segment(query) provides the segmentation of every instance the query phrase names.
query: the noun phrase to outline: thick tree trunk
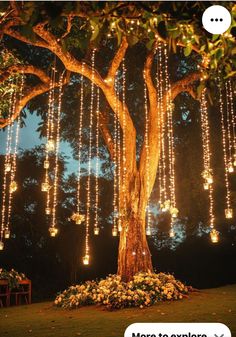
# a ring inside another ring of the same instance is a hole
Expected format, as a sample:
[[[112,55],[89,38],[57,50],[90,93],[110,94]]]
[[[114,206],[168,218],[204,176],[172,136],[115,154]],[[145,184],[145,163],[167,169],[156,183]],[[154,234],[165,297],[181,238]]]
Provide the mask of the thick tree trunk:
[[[129,281],[137,272],[152,272],[153,270],[150,251],[148,245],[146,235],[145,212],[147,202],[147,198],[141,193],[142,189],[142,184],[140,184],[140,177],[136,175],[135,179],[130,182],[127,197],[127,211],[122,224],[122,230],[120,234],[118,261],[118,273],[122,278],[123,281]]]

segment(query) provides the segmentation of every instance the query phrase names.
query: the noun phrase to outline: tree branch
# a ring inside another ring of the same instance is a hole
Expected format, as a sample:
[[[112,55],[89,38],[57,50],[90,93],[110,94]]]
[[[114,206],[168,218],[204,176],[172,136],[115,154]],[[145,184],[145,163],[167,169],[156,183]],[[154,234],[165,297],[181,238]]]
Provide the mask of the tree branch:
[[[107,147],[112,161],[114,161],[114,143],[112,139],[112,136],[108,127],[107,128],[108,122],[108,117],[104,112],[100,112],[99,121],[100,121],[99,125],[100,129],[101,132],[104,140]]]
[[[104,80],[109,84],[114,86],[115,77],[118,69],[126,53],[126,51],[128,47],[128,43],[126,37],[124,37],[121,42],[120,46],[113,59],[110,67],[108,73],[107,78]]]

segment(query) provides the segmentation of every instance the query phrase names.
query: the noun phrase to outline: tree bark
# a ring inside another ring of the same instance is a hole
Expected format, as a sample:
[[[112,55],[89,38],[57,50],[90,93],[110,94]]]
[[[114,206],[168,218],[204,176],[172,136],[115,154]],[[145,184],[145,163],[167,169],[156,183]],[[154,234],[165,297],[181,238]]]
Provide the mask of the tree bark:
[[[156,88],[152,80],[152,66],[155,50],[150,52],[145,63],[145,80],[148,92],[149,108],[149,154],[150,158],[149,167],[150,190],[147,192],[147,165],[145,144],[143,144],[139,162],[137,164],[136,155],[136,131],[130,114],[127,106],[120,101],[116,94],[114,86],[116,73],[128,48],[128,44],[125,38],[123,40],[112,62],[106,78],[102,78],[97,70],[92,77],[93,71],[89,65],[82,66],[82,62],[77,60],[68,52],[63,49],[59,41],[45,27],[45,23],[36,25],[33,29],[38,38],[36,41],[32,42],[18,32],[14,27],[21,22],[19,18],[18,22],[14,17],[14,20],[8,22],[3,28],[3,33],[21,41],[42,48],[48,49],[58,57],[62,62],[67,70],[85,76],[94,82],[102,91],[108,103],[118,118],[122,131],[126,133],[125,143],[126,171],[126,182],[122,182],[125,186],[126,193],[121,192],[119,201],[121,211],[125,202],[126,206],[126,211],[122,216],[122,230],[120,234],[118,265],[118,273],[124,281],[129,281],[137,272],[153,272],[151,257],[146,236],[146,208],[153,185],[155,181],[159,158],[160,150],[158,147],[158,110],[157,103]],[[43,74],[36,72],[35,68],[20,69],[27,73],[33,73],[41,79],[43,83],[39,85],[19,102],[19,109],[14,117],[16,118],[22,109],[30,99],[49,90],[49,80]],[[172,101],[180,92],[187,91],[193,96],[192,84],[202,75],[198,72],[189,75],[171,86],[171,91]],[[114,141],[108,128],[105,114],[101,112],[100,129],[103,137],[106,144],[112,160],[114,160]],[[9,120],[0,120],[0,129],[9,124]],[[163,105],[165,110],[166,93],[165,92]]]

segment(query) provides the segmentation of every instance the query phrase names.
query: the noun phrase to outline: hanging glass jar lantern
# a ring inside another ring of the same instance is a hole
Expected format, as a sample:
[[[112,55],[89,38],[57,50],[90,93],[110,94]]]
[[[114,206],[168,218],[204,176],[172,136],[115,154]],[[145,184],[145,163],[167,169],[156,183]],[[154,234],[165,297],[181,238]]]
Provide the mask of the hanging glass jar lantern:
[[[116,237],[118,235],[118,231],[116,227],[115,226],[112,230],[112,236]]]
[[[90,258],[88,254],[86,254],[83,258],[83,264],[85,265],[89,265],[89,258]]]
[[[7,227],[4,231],[4,237],[5,239],[9,239],[10,237],[10,231]]]
[[[210,233],[210,236],[212,243],[218,243],[219,241],[219,232],[215,229],[213,228]]]
[[[228,163],[228,167],[227,168],[229,173],[233,173],[234,171],[234,167],[232,162],[231,161]]]
[[[6,172],[10,172],[11,170],[11,164],[9,163],[8,162],[5,166],[5,170]]]
[[[55,237],[58,233],[58,229],[55,227],[51,227],[50,226],[49,231],[51,237]]]
[[[50,186],[48,182],[43,182],[41,185],[41,191],[44,192],[48,192],[50,190]]]
[[[83,215],[77,212],[78,213],[73,213],[71,217],[71,219],[73,222],[74,220],[76,225],[80,225],[81,223],[85,221],[85,215]]]
[[[226,219],[230,219],[233,218],[233,209],[232,208],[229,208],[225,209],[225,217]]]
[[[45,160],[44,163],[44,169],[49,169],[50,164],[48,160]]]
[[[209,175],[207,179],[207,183],[210,184],[214,183],[213,182],[213,178],[212,175]]]
[[[14,193],[17,189],[17,185],[16,181],[12,181],[10,184],[10,193]]]
[[[172,217],[173,218],[177,218],[179,211],[176,207],[171,207],[170,209],[170,213]]]
[[[99,229],[100,228],[96,227],[94,229],[94,235],[99,235]]]
[[[55,141],[53,139],[49,139],[46,144],[46,148],[48,152],[53,152],[55,149]]]
[[[0,241],[0,250],[1,252],[4,248],[4,242],[2,241]]]

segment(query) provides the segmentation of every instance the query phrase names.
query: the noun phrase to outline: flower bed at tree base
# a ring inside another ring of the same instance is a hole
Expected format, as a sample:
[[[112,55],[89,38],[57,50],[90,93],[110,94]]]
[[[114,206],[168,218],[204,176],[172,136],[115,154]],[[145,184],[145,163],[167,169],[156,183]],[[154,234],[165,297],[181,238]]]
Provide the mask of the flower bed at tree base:
[[[59,307],[70,309],[79,308],[77,307],[95,304],[104,306],[108,309],[118,309],[132,307],[138,307],[142,308],[150,306],[161,301],[181,300],[188,292],[189,288],[179,281],[175,279],[173,275],[162,273],[137,273],[131,281],[126,283],[121,281],[121,277],[117,275],[109,275],[106,279],[99,281],[88,281],[80,285],[72,286],[57,295],[54,304]]]

